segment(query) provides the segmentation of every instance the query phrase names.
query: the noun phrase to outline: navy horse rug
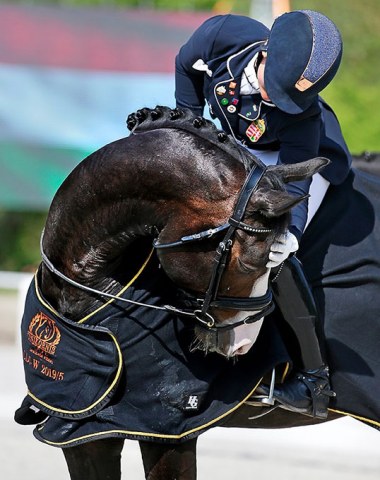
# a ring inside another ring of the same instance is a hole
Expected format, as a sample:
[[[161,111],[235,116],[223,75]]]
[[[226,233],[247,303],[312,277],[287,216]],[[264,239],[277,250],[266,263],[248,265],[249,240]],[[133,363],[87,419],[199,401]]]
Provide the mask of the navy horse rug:
[[[331,409],[340,413],[349,414],[376,427],[380,427],[380,357],[379,353],[380,341],[380,182],[379,178],[358,170],[354,170],[343,184],[328,191],[327,197],[304,234],[299,255],[312,288],[324,324],[323,329],[326,342],[328,362],[332,373],[332,387],[337,393],[337,397],[331,401]]]
[[[288,356],[270,319],[260,333],[260,342],[246,355],[234,362],[214,353],[205,354],[198,350],[191,351],[194,335],[193,321],[177,317],[168,311],[151,309],[141,306],[131,306],[112,300],[76,324],[58,315],[43,298],[38,290],[38,273],[29,290],[22,325],[22,332],[26,381],[29,391],[26,400],[50,417],[35,429],[35,436],[42,441],[62,448],[104,437],[119,436],[132,439],[163,441],[183,441],[198,435],[206,429],[219,424],[251,395],[265,373],[275,365],[286,364]],[[150,253],[145,242],[139,242],[139,246],[131,250],[131,280],[119,296],[158,306],[172,303],[176,290],[159,266],[155,254]]]
[[[27,402],[48,416],[35,430],[35,436],[42,441],[62,448],[106,437],[118,437],[165,442],[181,442],[196,436],[209,428],[220,425],[250,397],[266,373],[278,365],[280,374],[291,361],[280,332],[281,319],[278,312],[266,317],[257,342],[247,354],[234,360],[212,353],[207,354],[191,348],[194,340],[194,323],[167,310],[152,309],[139,305],[128,305],[116,300],[105,301],[101,307],[77,323],[62,317],[45,301],[39,290],[38,272],[29,290],[22,326],[24,363],[28,388]],[[380,180],[368,174],[354,171],[341,186],[333,188],[304,235],[299,255],[314,293],[322,318],[333,388],[337,393],[330,406],[332,411],[354,417],[376,427],[380,426],[380,360],[378,352],[380,333],[379,303],[380,299],[380,227],[379,218]],[[166,276],[147,242],[140,241],[131,247],[129,270],[131,279],[118,296],[155,306],[172,304],[177,290]]]

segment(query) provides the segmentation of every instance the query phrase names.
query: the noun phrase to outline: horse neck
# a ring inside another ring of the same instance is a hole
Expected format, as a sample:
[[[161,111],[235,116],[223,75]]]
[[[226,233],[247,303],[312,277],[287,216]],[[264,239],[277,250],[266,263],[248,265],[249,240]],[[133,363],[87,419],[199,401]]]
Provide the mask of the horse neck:
[[[153,235],[155,231],[164,230],[174,236],[181,236],[181,228],[197,229],[197,225],[209,210],[209,221],[213,221],[211,217],[220,215],[221,206],[207,200],[210,196],[209,181],[201,183],[202,174],[196,161],[178,155],[170,161],[168,150],[147,163],[137,152],[149,152],[149,145],[155,146],[139,138],[130,137],[105,147],[89,157],[76,168],[63,184],[53,201],[46,224],[43,245],[46,255],[57,269],[73,280],[87,286],[110,293],[116,293],[123,285],[123,268],[129,245],[136,239]],[[42,282],[43,292],[59,311],[73,318],[92,309],[99,300],[57,278],[43,267]],[[221,191],[224,187],[220,183],[219,175],[209,168],[206,175],[218,175],[216,184]],[[231,202],[230,195],[222,194],[222,202]],[[208,202],[211,206],[206,208]]]
[[[81,215],[76,215],[76,211],[71,212],[76,218],[69,221],[65,214],[57,228],[49,228],[52,224],[48,216],[43,239],[44,250],[47,257],[56,268],[64,275],[78,283],[102,292],[116,294],[127,282],[128,274],[124,266],[129,264],[128,248],[135,240],[149,235],[148,226],[151,222],[147,221],[143,224],[127,222],[133,217],[137,207],[124,208],[118,207],[112,208],[112,202],[106,212],[98,212],[96,207],[91,216],[84,213],[85,209],[81,209]],[[89,295],[86,291],[73,286],[66,281],[58,277],[42,263],[42,277],[41,288],[43,294],[56,310],[69,318],[76,320],[88,314],[96,308],[101,300],[101,296]],[[120,220],[126,218],[126,224]]]

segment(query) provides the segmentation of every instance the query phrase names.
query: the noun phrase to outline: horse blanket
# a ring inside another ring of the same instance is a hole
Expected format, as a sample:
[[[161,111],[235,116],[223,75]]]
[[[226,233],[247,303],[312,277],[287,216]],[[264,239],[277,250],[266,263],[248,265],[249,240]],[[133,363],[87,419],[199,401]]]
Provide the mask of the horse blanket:
[[[76,324],[58,314],[46,301],[38,289],[38,274],[29,289],[22,325],[22,333],[26,379],[29,391],[26,400],[47,414],[49,418],[35,429],[35,436],[43,442],[63,448],[101,438],[118,436],[133,439],[180,442],[198,435],[209,428],[221,424],[224,418],[239,407],[250,396],[265,373],[275,365],[286,367],[289,357],[271,321],[267,322],[260,334],[261,341],[246,355],[235,361],[226,359],[217,354],[190,350],[194,337],[194,320],[180,318],[166,311],[126,304],[119,301],[106,301],[102,307]],[[173,303],[175,289],[159,266],[155,253],[148,257],[146,246],[131,251],[130,282],[120,293],[121,297],[158,306]]]
[[[332,375],[332,387],[337,393],[337,397],[331,401],[331,408],[340,413],[346,413],[366,422],[375,427],[380,427],[380,248],[380,179],[368,173],[362,172],[354,169],[345,182],[339,186],[330,188],[322,205],[303,236],[299,255],[312,288],[322,319],[328,359]]]
[[[30,286],[23,322],[24,361],[29,392],[28,400],[49,415],[48,419],[34,430],[35,436],[43,442],[63,448],[101,438],[118,436],[126,438],[164,442],[181,442],[198,435],[209,428],[220,425],[248,399],[263,376],[275,366],[282,367],[291,361],[278,330],[278,312],[266,318],[257,341],[249,353],[234,362],[212,353],[207,355],[190,349],[194,336],[193,323],[166,311],[126,305],[116,301],[104,302],[104,306],[81,321],[78,327],[54,312],[38,291],[38,277]],[[380,179],[364,172],[354,171],[342,185],[330,189],[324,202],[303,236],[299,253],[321,314],[328,358],[332,374],[332,387],[338,394],[331,404],[331,410],[350,415],[375,427],[380,427],[380,357],[378,353],[380,338],[379,302],[380,298]],[[147,260],[147,248],[131,252],[130,281],[120,296],[155,305],[172,304],[174,287],[160,268],[154,254]],[[56,343],[47,356],[60,367],[36,373],[36,361],[42,361],[37,337],[41,337],[32,320],[45,315],[57,325],[61,336],[57,343],[57,332],[48,333],[49,342]],[[60,383],[61,393],[55,397],[49,391],[50,386]],[[78,354],[87,342],[92,348]],[[80,391],[89,393],[88,398],[79,396]],[[70,335],[77,338],[70,348]],[[104,340],[103,347],[93,339]],[[95,375],[97,383],[90,379]]]

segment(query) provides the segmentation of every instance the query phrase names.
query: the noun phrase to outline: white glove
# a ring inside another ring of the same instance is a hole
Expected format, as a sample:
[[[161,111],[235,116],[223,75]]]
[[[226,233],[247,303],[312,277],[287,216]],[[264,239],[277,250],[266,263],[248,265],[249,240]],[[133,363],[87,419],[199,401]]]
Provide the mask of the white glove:
[[[272,245],[269,255],[269,260],[265,267],[272,268],[276,267],[286,260],[290,254],[290,253],[298,251],[299,246],[297,238],[291,233],[288,231],[284,234],[279,236],[276,240]]]

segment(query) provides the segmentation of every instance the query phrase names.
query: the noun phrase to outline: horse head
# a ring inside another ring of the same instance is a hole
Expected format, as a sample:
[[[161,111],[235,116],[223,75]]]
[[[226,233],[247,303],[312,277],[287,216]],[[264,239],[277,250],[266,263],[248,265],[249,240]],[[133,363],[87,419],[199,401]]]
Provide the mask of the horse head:
[[[329,163],[328,159],[316,158],[299,164],[264,167],[259,159],[237,144],[223,132],[218,131],[213,124],[200,117],[195,117],[188,111],[158,107],[152,111],[145,109],[128,118],[129,128],[137,134],[153,128],[175,128],[189,131],[214,145],[218,159],[216,164],[220,171],[216,181],[212,181],[206,196],[192,198],[200,214],[182,212],[185,220],[178,229],[178,220],[170,221],[160,230],[156,243],[157,253],[163,268],[172,281],[187,292],[185,296],[189,301],[189,295],[201,300],[201,307],[195,312],[198,322],[196,347],[208,351],[214,351],[229,356],[246,353],[256,340],[262,320],[261,311],[267,312],[269,271],[266,266],[271,245],[278,236],[286,230],[289,223],[291,209],[305,198],[287,194],[285,187],[286,183],[310,177]],[[223,186],[222,203],[217,207],[219,198],[214,185],[222,182]],[[247,185],[246,175],[254,172],[257,178],[255,185]],[[190,222],[199,230],[189,235]],[[230,168],[231,176],[225,173],[226,164]],[[228,154],[227,160],[223,161],[224,153]],[[254,299],[247,303],[241,299]],[[263,303],[255,300],[264,297]],[[197,147],[206,154],[204,148]],[[210,169],[215,169],[215,161]]]
[[[128,127],[133,131],[130,136],[107,145],[91,155],[75,168],[59,189],[50,208],[42,244],[44,255],[41,283],[43,294],[60,313],[74,320],[92,312],[99,306],[101,293],[116,294],[125,284],[123,275],[128,246],[142,237],[152,237],[160,264],[168,277],[183,293],[178,303],[189,306],[194,320],[199,322],[196,331],[197,347],[229,356],[246,353],[255,340],[260,322],[250,323],[264,316],[271,303],[268,287],[269,272],[266,266],[270,248],[278,235],[286,230],[290,219],[290,210],[304,198],[295,198],[286,192],[285,183],[310,177],[328,163],[327,159],[318,158],[297,164],[264,168],[260,161],[212,123],[185,110],[157,107],[153,110],[144,109],[128,117]],[[91,293],[77,286],[93,289]],[[76,282],[74,288],[68,281]]]

